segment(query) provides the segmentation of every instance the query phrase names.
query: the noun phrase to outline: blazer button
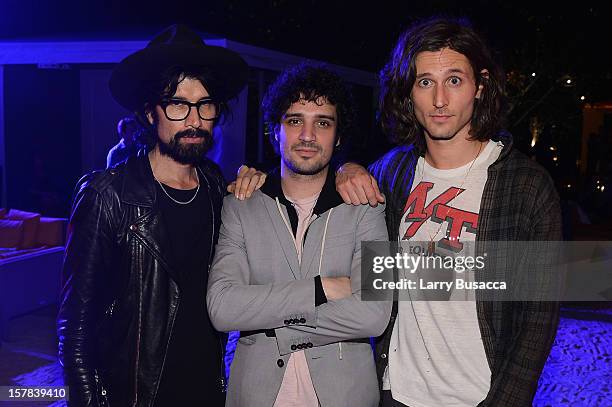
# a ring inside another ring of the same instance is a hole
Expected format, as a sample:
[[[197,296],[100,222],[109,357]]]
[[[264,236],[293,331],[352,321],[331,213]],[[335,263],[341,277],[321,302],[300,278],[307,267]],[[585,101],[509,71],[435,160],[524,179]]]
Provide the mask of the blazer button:
[[[386,359],[387,358],[387,354],[385,353],[383,353],[379,356],[383,359]]]
[[[296,345],[291,345],[290,349],[294,351],[298,348],[297,347]]]
[[[298,344],[297,347],[299,349],[303,349],[304,348],[304,344]]]
[[[135,225],[131,225],[130,228],[131,231],[135,231],[137,230],[137,226]]]
[[[280,369],[281,368],[284,366],[284,361],[282,359],[278,359],[277,361],[277,365]]]
[[[306,322],[306,319],[305,318],[301,318],[299,322],[303,324],[307,323]]]
[[[291,324],[290,323],[290,321],[288,320],[284,320],[284,324],[287,325]]]
[[[307,342],[307,347],[310,348],[314,347],[313,346],[313,345],[310,341],[308,344]]]

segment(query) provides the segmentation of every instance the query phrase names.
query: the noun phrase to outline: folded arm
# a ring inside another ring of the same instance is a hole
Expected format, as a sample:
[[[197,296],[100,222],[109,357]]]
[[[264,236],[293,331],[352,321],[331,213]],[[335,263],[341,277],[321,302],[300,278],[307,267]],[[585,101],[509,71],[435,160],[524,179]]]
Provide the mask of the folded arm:
[[[215,256],[208,280],[207,305],[211,321],[217,330],[226,332],[234,330],[242,331],[277,328],[286,325],[290,322],[305,325],[316,326],[315,309],[315,284],[314,279],[299,280],[272,284],[253,285],[249,283],[250,268],[248,262],[244,236],[236,208],[237,201],[226,200],[222,212],[222,223]]]
[[[331,300],[317,307],[316,327],[302,326],[291,326],[275,330],[280,353],[285,354],[297,350],[291,345],[297,345],[301,343],[311,343],[314,347],[347,340],[366,338],[379,336],[385,329],[389,321],[392,305],[392,301],[362,301],[361,270],[361,241],[383,241],[388,239],[387,230],[384,218],[384,204],[376,207],[364,207],[364,213],[358,224],[357,231],[350,272],[352,295],[338,300]]]

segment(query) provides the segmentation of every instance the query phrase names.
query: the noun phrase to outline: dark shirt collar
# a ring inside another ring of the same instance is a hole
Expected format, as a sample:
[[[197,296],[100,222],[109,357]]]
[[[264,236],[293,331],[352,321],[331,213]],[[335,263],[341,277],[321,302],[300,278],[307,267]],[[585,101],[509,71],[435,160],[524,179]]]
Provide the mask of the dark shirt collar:
[[[343,200],[336,190],[335,181],[335,174],[331,167],[330,167],[323,187],[312,213],[319,215],[325,212],[331,208],[335,207],[343,203]],[[278,198],[280,202],[286,206],[290,205],[290,203],[282,191],[280,168],[279,166],[269,173],[264,184],[261,188],[262,192],[274,199]]]

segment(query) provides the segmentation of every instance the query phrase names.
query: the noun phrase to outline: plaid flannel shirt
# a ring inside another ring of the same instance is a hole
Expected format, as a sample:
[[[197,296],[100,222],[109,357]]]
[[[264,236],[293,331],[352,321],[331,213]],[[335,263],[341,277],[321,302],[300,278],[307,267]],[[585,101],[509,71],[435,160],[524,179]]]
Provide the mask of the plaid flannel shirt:
[[[557,302],[497,302],[476,300],[477,316],[486,355],[491,372],[491,383],[487,397],[477,406],[516,407],[531,406],[536,391],[539,378],[555,338],[559,316],[559,307]],[[490,166],[481,201],[476,242],[491,241],[562,241],[560,203],[552,180],[546,170],[512,147],[512,139],[508,133],[502,133],[492,139],[503,142],[504,147],[497,161]],[[404,205],[411,189],[417,161],[422,152],[414,145],[395,147],[369,168],[386,197],[386,217],[390,241],[397,241]],[[378,374],[380,380],[387,365],[391,335],[397,314],[397,303],[394,303],[393,312],[387,329],[377,341],[376,356]]]

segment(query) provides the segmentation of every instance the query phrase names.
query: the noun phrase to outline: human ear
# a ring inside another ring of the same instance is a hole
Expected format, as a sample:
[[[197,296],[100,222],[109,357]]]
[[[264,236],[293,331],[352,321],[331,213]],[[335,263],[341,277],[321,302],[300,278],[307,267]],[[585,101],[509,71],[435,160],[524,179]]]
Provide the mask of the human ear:
[[[153,125],[154,123],[154,118],[151,110],[147,110],[145,114],[148,121],[150,125]]]
[[[479,82],[479,83],[477,91],[475,97],[477,99],[479,99],[481,95],[483,88],[484,90],[484,85],[482,80],[477,82]],[[489,77],[489,71],[486,69],[482,69],[479,74],[481,79],[488,79]]]

